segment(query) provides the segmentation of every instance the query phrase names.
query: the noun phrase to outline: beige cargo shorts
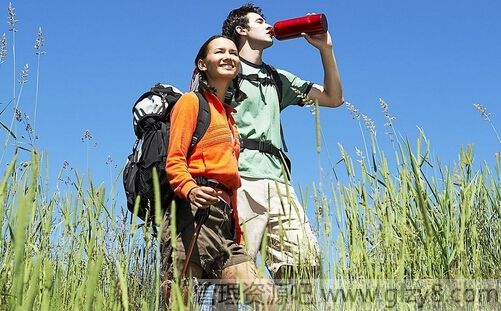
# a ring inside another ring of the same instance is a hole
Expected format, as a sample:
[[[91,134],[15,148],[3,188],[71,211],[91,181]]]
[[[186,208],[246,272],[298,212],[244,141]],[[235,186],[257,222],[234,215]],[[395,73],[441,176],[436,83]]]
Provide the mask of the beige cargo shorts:
[[[292,186],[269,179],[257,179],[241,177],[242,185],[238,190],[238,196],[237,201],[239,218],[244,234],[245,246],[249,255],[255,259],[262,246],[263,241],[266,241],[266,254],[265,263],[273,278],[277,278],[277,272],[281,266],[318,267],[320,262],[318,241],[313,231],[303,208],[299,202],[296,194]]]

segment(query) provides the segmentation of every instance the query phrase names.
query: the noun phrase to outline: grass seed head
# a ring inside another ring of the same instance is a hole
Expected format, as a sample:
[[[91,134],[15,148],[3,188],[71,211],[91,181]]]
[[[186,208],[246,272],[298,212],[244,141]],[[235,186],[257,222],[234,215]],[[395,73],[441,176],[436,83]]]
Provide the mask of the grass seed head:
[[[82,137],[81,136],[81,140],[82,142],[89,141],[93,138],[91,131],[88,128],[84,133]]]
[[[374,121],[367,116],[368,115],[362,114],[362,117],[367,128],[374,136],[376,133],[376,129]]]
[[[478,112],[479,110],[479,112],[485,121],[491,121],[490,118],[491,113],[488,112],[486,108],[482,105],[478,103],[474,104],[473,105]]]
[[[7,40],[6,35],[4,32],[0,40],[0,64],[4,62],[5,62],[7,55]]]
[[[393,126],[393,120],[397,119],[392,115],[389,112],[389,106],[386,101],[385,101],[381,98],[379,98],[379,102],[380,106],[382,109],[388,122],[385,123],[384,126],[388,126],[389,127]]]
[[[348,102],[344,103],[351,114],[353,118],[359,120],[360,118],[360,113],[358,109],[352,104]]]
[[[38,55],[44,54],[44,51],[42,50],[44,43],[44,38],[43,34],[42,29],[40,26],[38,29],[37,37],[35,41],[34,48],[37,50],[36,53]]]
[[[28,81],[27,79],[29,72],[29,65],[27,64],[26,63],[21,71],[20,77],[19,79],[19,83],[22,84],[26,83]]]
[[[16,108],[15,109],[15,119],[19,122],[23,121],[22,120],[22,111]]]
[[[15,9],[12,4],[13,3],[9,2],[8,9],[8,24],[12,27],[8,30],[11,31],[15,32],[17,31],[15,27],[16,23],[19,21],[15,19],[16,15],[15,13]]]

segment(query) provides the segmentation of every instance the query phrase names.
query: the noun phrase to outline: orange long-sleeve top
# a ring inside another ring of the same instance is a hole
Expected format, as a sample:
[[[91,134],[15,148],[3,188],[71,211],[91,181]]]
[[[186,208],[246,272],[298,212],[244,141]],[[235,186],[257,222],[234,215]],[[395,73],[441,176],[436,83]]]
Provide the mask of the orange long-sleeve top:
[[[210,124],[206,132],[188,156],[188,151],[196,125],[199,108],[198,98],[195,93],[191,92],[182,95],[171,112],[171,123],[166,170],[169,181],[176,195],[182,198],[187,198],[189,191],[198,185],[193,177],[201,176],[210,179],[215,179],[233,191],[231,198],[236,230],[237,242],[239,242],[242,232],[239,225],[236,200],[236,191],[241,185],[240,177],[238,171],[238,159],[240,148],[237,129],[231,113],[235,111],[230,105],[222,104],[214,94],[205,91],[204,96],[208,100],[210,111]]]

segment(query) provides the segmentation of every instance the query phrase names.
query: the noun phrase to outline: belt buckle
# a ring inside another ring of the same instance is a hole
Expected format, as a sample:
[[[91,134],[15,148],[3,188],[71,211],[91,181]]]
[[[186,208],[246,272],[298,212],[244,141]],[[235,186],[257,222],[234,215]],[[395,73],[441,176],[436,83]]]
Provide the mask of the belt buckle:
[[[218,188],[219,184],[219,182],[217,180],[213,179],[207,179],[207,186],[216,189],[214,188]]]

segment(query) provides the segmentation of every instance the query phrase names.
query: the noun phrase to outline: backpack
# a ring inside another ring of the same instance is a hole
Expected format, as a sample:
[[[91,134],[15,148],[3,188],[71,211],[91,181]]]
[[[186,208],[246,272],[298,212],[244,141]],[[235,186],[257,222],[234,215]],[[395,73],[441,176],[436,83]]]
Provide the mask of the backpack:
[[[141,220],[151,223],[155,223],[154,214],[155,205],[153,179],[153,169],[157,171],[160,188],[160,202],[162,209],[162,214],[167,210],[175,196],[174,192],[169,183],[165,169],[170,129],[170,112],[183,93],[171,85],[158,83],[138,98],[132,107],[134,132],[137,137],[124,169],[123,178],[124,188],[127,200],[127,209],[134,214],[134,207],[137,197],[140,197],[137,215]],[[196,92],[200,106],[196,127],[188,153],[189,155],[193,148],[206,132],[210,122],[210,112],[208,102],[200,92]]]

